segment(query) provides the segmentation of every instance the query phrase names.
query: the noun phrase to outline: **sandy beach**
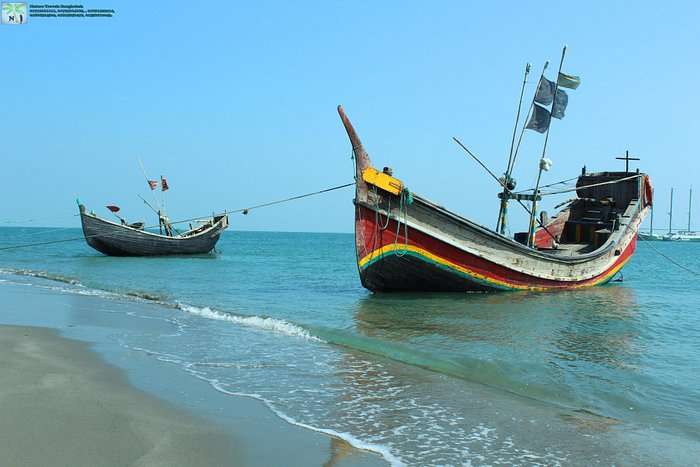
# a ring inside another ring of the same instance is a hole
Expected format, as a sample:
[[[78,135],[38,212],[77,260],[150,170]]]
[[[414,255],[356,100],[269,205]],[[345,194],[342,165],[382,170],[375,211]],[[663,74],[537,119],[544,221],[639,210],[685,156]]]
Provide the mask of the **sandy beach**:
[[[52,330],[33,327],[2,326],[0,330],[0,366],[4,369],[0,384],[0,449],[5,465],[22,466],[114,466],[118,465],[157,466],[237,465],[231,438],[222,430],[202,422],[130,386],[119,371],[106,365],[82,343],[61,338]]]

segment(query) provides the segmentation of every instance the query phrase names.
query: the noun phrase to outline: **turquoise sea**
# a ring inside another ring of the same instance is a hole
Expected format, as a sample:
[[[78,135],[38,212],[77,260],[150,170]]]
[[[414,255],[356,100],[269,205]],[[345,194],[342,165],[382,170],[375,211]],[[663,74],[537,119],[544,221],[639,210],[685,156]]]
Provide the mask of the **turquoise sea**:
[[[700,461],[700,278],[674,265],[658,254],[657,250],[695,271],[700,271],[700,244],[640,242],[636,255],[623,271],[624,279],[605,286],[572,292],[476,294],[373,294],[360,287],[351,234],[225,232],[214,254],[195,257],[145,258],[111,258],[93,251],[82,240],[24,249],[0,251],[0,285],[22,283],[60,293],[93,296],[106,303],[139,302],[141,312],[127,316],[136,326],[106,330],[125,348],[208,383],[211,391],[261,400],[285,422],[342,437],[358,447],[377,452],[394,465],[697,465]],[[81,237],[80,229],[1,228],[0,246]],[[137,324],[145,318],[159,322],[158,332],[140,332]],[[95,322],[116,308],[95,307]]]

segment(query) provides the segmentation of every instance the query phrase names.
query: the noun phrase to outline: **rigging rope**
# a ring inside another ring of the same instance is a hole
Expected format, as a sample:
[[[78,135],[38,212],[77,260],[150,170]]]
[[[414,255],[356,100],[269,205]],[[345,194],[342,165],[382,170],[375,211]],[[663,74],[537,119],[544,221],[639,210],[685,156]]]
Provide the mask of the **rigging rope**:
[[[539,193],[542,196],[566,193],[569,192],[573,192],[580,189],[584,189],[599,186],[618,183],[626,181],[644,176],[644,174],[634,174],[636,175],[615,180],[588,185],[574,187],[566,189],[549,192]],[[540,188],[544,188],[557,185],[566,183],[575,180],[580,177],[573,177],[573,178],[550,184],[541,186]],[[521,194],[531,192],[533,191],[533,187],[529,189],[523,190],[511,193],[517,194]]]
[[[588,185],[580,186],[570,189],[554,191],[550,192],[540,193],[541,196],[559,194],[576,191],[580,189],[584,189],[594,187],[605,185],[618,183],[638,178],[645,176],[644,174],[637,174],[635,175],[615,180]]]
[[[540,188],[545,188],[561,184],[564,184],[571,181],[576,180],[580,177],[576,176],[569,179],[564,180],[552,183],[545,185],[541,185]],[[533,188],[529,188],[529,189],[517,191],[518,192],[511,192],[515,194],[520,194],[527,193],[533,191]]]
[[[224,211],[221,215],[240,213],[246,214],[252,210],[300,199],[352,186],[356,183],[353,182],[320,190],[313,192],[295,196],[253,206],[246,208]],[[0,247],[0,251],[4,251],[9,250],[54,244],[81,240],[93,237],[109,238],[114,235],[106,234],[94,234],[94,235],[75,237],[65,239],[53,240],[49,241],[20,244]],[[210,218],[201,216],[199,217],[171,222],[169,224],[177,224]],[[159,227],[159,225],[151,225],[143,228],[146,229]]]

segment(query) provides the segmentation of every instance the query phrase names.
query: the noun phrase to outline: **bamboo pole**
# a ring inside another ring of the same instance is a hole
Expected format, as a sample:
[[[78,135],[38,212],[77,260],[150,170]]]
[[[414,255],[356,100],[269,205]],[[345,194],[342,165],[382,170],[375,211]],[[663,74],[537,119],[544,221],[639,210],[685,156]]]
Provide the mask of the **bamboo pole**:
[[[527,80],[531,67],[530,63],[527,63],[526,66],[516,115],[511,144],[509,151],[509,157],[507,167],[505,173],[505,185],[500,205],[499,213],[496,227],[496,231],[505,234],[505,230],[507,210],[507,205],[508,201],[507,196],[508,192],[507,187],[510,183],[509,169],[513,158],[513,154],[518,125],[519,123],[523,97]]]
[[[534,242],[535,215],[537,207],[536,204],[536,197],[539,190],[539,185],[543,169],[542,160],[545,158],[549,135],[550,134],[552,115],[551,117],[551,110],[543,148],[541,159],[539,165],[537,180],[533,193],[535,197],[532,202],[532,209],[529,226],[528,235],[528,245],[532,247]],[[559,68],[555,80],[554,94],[551,108],[553,109],[556,102],[556,96],[558,89],[558,80],[563,64],[567,47],[563,46]]]
[[[535,103],[536,92],[535,90],[528,113],[524,121],[514,152],[512,161],[506,173],[510,176],[513,172],[516,159],[519,152],[519,148],[523,138],[527,123]],[[540,77],[538,81],[538,89],[540,83],[549,64],[549,61],[546,61],[543,67]]]
[[[505,183],[496,176],[479,158],[475,155],[463,144],[455,137],[452,139],[461,147],[476,161],[487,171],[496,182],[507,190]],[[549,234],[552,239],[556,238],[538,218],[537,223]],[[529,210],[521,200],[516,198],[516,200],[521,207],[529,214],[531,214]]]
[[[537,92],[537,88],[534,94],[527,114],[521,129],[517,144],[515,146],[512,157],[509,161],[505,176],[506,180],[510,180],[512,176],[520,145],[522,141],[527,124],[529,118],[533,109]],[[500,222],[500,233],[504,235],[506,230],[507,200],[505,200],[504,213]],[[539,89],[539,84],[544,76],[544,74],[549,65],[549,61],[546,61],[543,67],[537,86]],[[506,193],[505,186],[504,188],[504,193]],[[522,202],[520,202],[521,206]]]

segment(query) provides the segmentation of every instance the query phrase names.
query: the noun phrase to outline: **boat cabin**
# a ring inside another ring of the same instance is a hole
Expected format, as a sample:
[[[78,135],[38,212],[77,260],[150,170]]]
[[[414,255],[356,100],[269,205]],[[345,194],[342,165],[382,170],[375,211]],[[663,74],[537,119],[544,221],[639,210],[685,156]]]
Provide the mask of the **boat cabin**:
[[[605,172],[588,174],[584,171],[575,184],[577,197],[570,201],[568,207],[559,213],[544,227],[537,230],[534,243],[538,249],[565,254],[580,254],[596,250],[606,242],[608,238],[631,218],[638,208],[638,201],[642,195],[643,179],[633,172]],[[516,241],[527,244],[527,232],[515,234]],[[628,180],[617,181],[628,177]]]

